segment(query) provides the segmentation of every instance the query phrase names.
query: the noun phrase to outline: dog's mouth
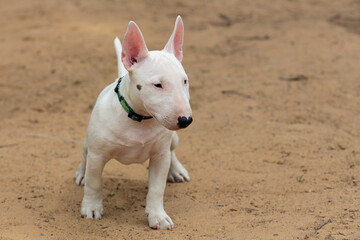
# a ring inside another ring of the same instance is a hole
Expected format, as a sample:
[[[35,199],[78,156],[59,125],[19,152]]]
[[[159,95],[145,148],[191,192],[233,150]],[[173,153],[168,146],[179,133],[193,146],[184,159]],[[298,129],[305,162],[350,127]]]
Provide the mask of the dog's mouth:
[[[169,116],[164,116],[164,117],[157,114],[151,114],[161,125],[170,130],[175,131],[180,129],[178,125],[176,124],[178,123],[173,124],[172,121],[171,121]]]
[[[152,111],[151,107],[147,107],[144,103],[144,107],[149,115],[151,116],[163,126],[168,129],[172,131],[175,131],[180,129],[179,125],[178,124],[178,119],[177,117],[173,117],[170,115],[163,115],[155,111]]]

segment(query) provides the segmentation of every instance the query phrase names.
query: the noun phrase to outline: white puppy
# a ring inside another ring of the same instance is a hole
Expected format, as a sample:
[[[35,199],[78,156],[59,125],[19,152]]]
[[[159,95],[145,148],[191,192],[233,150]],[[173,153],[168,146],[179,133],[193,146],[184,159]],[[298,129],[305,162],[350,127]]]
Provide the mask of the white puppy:
[[[120,41],[116,38],[114,42],[118,60],[119,78],[103,90],[98,97],[91,116],[83,146],[83,159],[76,171],[75,180],[78,185],[85,185],[81,209],[81,216],[92,219],[99,219],[103,216],[102,173],[105,164],[113,158],[124,164],[141,163],[149,159],[149,184],[146,202],[146,211],[150,227],[158,229],[172,229],[174,225],[171,219],[166,213],[163,207],[163,197],[167,179],[173,182],[189,181],[190,179],[187,171],[177,159],[174,150],[178,143],[178,136],[174,130],[187,127],[192,121],[192,113],[189,101],[189,81],[181,63],[183,55],[182,49],[184,30],[182,18],[178,15],[173,33],[162,51],[148,51],[141,32],[134,22],[130,21],[124,38],[122,51]]]

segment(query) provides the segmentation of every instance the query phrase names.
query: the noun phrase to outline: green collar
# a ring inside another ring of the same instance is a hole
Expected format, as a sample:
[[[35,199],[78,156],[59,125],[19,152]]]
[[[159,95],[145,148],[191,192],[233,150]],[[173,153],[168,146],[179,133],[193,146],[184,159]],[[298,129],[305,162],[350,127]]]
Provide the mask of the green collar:
[[[119,88],[122,78],[123,77],[120,77],[116,86],[114,90],[116,92],[120,103],[124,109],[128,114],[128,117],[132,119],[133,120],[140,122],[143,120],[154,118],[151,116],[143,116],[139,114],[136,113],[129,105],[126,101],[124,97],[120,94]]]

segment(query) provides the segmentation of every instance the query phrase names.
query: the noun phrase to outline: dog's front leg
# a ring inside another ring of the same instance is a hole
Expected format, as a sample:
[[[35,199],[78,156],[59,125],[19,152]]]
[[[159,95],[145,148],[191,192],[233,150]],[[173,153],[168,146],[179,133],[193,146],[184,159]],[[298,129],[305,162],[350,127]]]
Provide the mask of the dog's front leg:
[[[103,212],[103,205],[102,200],[103,202],[102,191],[102,173],[106,160],[104,157],[100,156],[89,151],[87,155],[86,168],[85,177],[84,196],[82,201],[81,212],[82,217],[93,219],[101,219]]]
[[[163,198],[166,185],[166,181],[168,173],[170,166],[171,159],[170,148],[169,151],[159,154],[150,158],[149,171],[149,184],[147,197],[146,202],[146,214],[148,215],[149,227],[157,229],[173,229],[174,225],[170,217],[166,213],[163,206]]]

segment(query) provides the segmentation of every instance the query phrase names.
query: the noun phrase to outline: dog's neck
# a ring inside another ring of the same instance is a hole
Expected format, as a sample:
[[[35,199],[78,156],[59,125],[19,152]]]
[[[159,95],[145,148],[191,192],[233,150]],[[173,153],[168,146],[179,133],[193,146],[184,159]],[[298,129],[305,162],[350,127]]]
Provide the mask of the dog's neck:
[[[119,91],[122,96],[123,96],[130,107],[138,114],[145,116],[150,116],[150,115],[145,108],[143,103],[139,96],[138,89],[137,91],[136,87],[130,78],[130,73],[122,77],[121,83],[119,87]]]

